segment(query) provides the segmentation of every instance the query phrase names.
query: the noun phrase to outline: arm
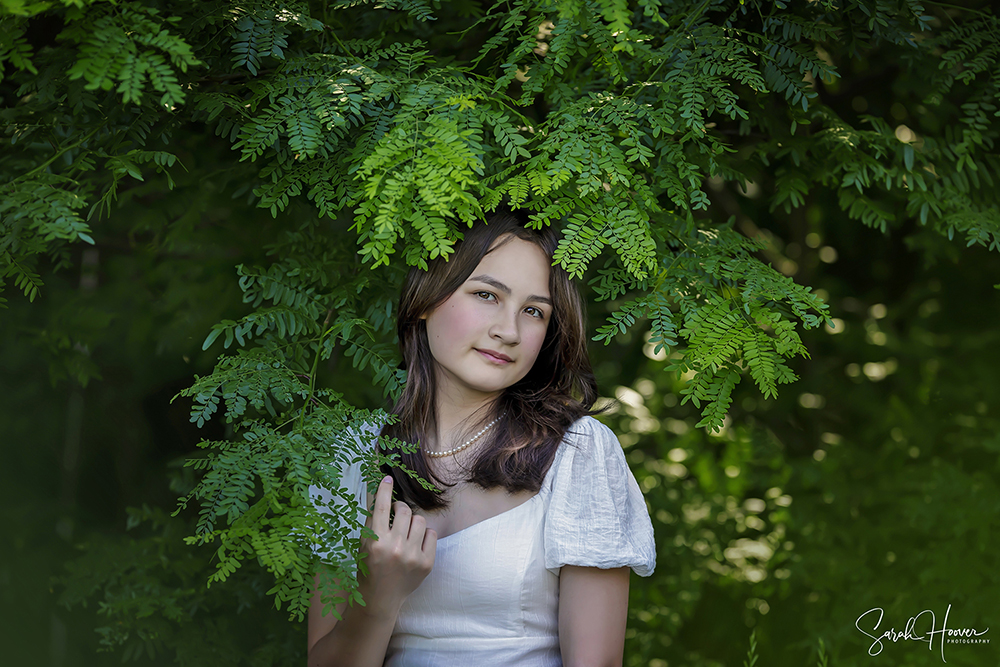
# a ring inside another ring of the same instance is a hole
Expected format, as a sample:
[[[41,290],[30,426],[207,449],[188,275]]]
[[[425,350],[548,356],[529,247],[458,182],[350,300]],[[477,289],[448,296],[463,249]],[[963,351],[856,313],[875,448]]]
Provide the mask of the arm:
[[[629,576],[629,567],[604,570],[591,567],[563,566],[560,571],[558,628],[563,664],[567,667],[620,667],[622,663],[628,604]]]
[[[343,619],[338,622],[333,615],[323,616],[319,590],[313,595],[308,618],[308,667],[378,667],[382,665],[399,609],[407,596],[417,588],[433,567],[437,539],[436,532],[427,528],[424,517],[413,515],[406,503],[396,502],[391,527],[390,516],[392,482],[389,476],[379,485],[369,525],[378,536],[378,540],[362,540],[361,550],[367,554],[368,575],[359,581],[359,589],[366,605],[346,608],[346,603],[338,604],[337,609]]]

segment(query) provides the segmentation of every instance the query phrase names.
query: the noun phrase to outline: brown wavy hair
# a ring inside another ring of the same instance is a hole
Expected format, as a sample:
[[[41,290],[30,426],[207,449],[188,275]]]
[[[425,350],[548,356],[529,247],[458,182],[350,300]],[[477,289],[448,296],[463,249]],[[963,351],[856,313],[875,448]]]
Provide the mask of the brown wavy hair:
[[[468,468],[466,480],[486,489],[502,487],[510,491],[538,491],[558,447],[571,423],[591,412],[598,393],[587,350],[584,303],[577,288],[563,268],[551,266],[549,284],[553,310],[543,345],[533,366],[522,380],[504,390],[497,400],[475,415],[464,431],[466,436],[500,415],[498,422],[485,434],[475,457]],[[423,316],[442,304],[469,278],[484,256],[510,239],[517,238],[536,244],[551,260],[558,241],[552,229],[536,230],[526,227],[526,221],[505,210],[467,230],[448,261],[438,258],[429,262],[427,271],[412,268],[405,279],[398,307],[397,332],[407,379],[403,392],[391,411],[399,420],[383,428],[380,434],[410,443],[420,443],[423,434],[436,432],[434,359],[429,348]],[[441,509],[448,505],[439,492],[427,490],[397,468],[386,467],[385,472],[393,476],[395,487],[406,501],[425,510]],[[439,486],[448,486],[432,473],[422,449],[400,455],[403,465]]]

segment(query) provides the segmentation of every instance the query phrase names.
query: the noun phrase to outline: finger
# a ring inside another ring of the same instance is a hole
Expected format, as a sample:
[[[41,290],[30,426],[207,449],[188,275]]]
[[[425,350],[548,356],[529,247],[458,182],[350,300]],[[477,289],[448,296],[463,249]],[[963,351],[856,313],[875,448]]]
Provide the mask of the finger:
[[[393,518],[390,530],[394,532],[399,532],[405,538],[409,531],[410,523],[412,512],[408,505],[402,501],[398,501],[393,504]]]
[[[407,540],[413,543],[419,547],[421,547],[426,529],[426,518],[420,515],[415,514],[411,517],[407,539]]]
[[[434,556],[436,553],[436,546],[438,538],[437,532],[433,529],[427,528],[424,534],[422,546],[422,551],[431,558],[431,563],[433,563]]]
[[[373,511],[371,519],[372,523],[370,527],[374,530],[376,534],[383,535],[389,530],[389,513],[391,505],[392,485],[392,476],[386,476],[379,485],[376,493]]]

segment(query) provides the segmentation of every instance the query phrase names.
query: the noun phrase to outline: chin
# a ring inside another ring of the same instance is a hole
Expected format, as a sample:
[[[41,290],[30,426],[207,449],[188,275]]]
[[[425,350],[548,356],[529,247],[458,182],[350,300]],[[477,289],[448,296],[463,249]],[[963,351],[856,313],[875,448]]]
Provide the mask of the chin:
[[[475,391],[485,394],[497,394],[502,392],[517,382],[521,378],[506,378],[502,380],[486,381],[474,383],[470,383],[468,386]]]
[[[483,385],[473,386],[472,389],[478,393],[490,395],[501,393],[512,384],[490,384],[488,385]]]

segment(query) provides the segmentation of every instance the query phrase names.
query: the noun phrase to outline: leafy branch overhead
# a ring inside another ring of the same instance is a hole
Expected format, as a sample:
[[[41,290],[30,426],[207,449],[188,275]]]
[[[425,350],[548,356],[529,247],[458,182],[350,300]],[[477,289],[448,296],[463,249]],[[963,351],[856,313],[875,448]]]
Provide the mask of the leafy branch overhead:
[[[1000,22],[993,16],[913,2],[790,3],[759,0],[504,2],[252,2],[236,6],[209,2],[29,3],[5,0],[0,5],[0,85],[8,103],[0,112],[7,132],[0,211],[0,286],[34,301],[56,268],[68,265],[78,243],[102,245],[102,228],[122,199],[144,196],[153,182],[173,189],[189,169],[199,186],[252,202],[275,218],[266,259],[238,259],[237,277],[247,311],[207,331],[204,348],[225,351],[214,371],[182,394],[193,399],[192,420],[199,424],[223,416],[233,439],[206,443],[210,456],[194,462],[206,475],[192,496],[204,507],[195,542],[217,545],[218,581],[254,557],[276,577],[275,598],[299,617],[311,581],[315,530],[345,535],[355,516],[339,508],[318,516],[306,498],[307,480],[331,464],[362,456],[362,447],[342,434],[331,449],[330,433],[370,429],[386,416],[356,410],[323,383],[323,365],[343,354],[393,396],[405,380],[392,341],[392,301],[404,269],[450,255],[464,228],[503,205],[525,210],[534,226],[554,225],[563,231],[554,261],[588,284],[609,315],[594,337],[602,342],[639,329],[687,382],[682,399],[700,406],[704,428],[720,430],[737,384],[747,374],[766,398],[795,378],[788,360],[807,354],[798,332],[827,322],[826,304],[769,262],[769,242],[743,214],[713,223],[713,189],[765,187],[771,211],[795,212],[818,192],[829,192],[850,217],[887,232],[910,220],[928,230],[1000,251],[1000,217],[996,193]],[[927,76],[922,98],[911,101],[933,121],[891,124],[883,113],[838,114],[832,102],[845,62],[888,51]],[[193,143],[228,157],[224,174],[201,172]],[[209,214],[192,209],[169,220],[168,229],[208,223]],[[331,576],[347,577],[352,565],[345,551]]]

